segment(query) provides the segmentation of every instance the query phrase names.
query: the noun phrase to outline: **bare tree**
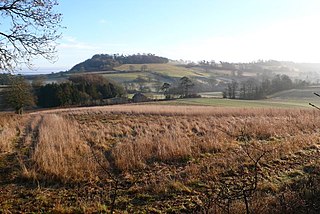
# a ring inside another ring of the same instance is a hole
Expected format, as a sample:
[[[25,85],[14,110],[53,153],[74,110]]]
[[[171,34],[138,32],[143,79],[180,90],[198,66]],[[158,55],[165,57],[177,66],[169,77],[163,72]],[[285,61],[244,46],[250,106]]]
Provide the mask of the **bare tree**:
[[[60,26],[62,16],[60,13],[56,13],[54,9],[58,4],[57,0],[1,0],[0,3],[1,25],[0,36],[0,70],[12,72],[16,66],[23,64],[32,67],[32,59],[37,56],[41,56],[50,61],[54,62],[56,58],[55,56],[56,50],[56,45],[55,41],[62,35],[57,31],[62,27]]]
[[[234,99],[236,98],[236,94],[238,87],[239,83],[234,80],[232,80],[232,82],[227,84],[227,87],[226,88],[224,97],[228,97],[230,99]]]

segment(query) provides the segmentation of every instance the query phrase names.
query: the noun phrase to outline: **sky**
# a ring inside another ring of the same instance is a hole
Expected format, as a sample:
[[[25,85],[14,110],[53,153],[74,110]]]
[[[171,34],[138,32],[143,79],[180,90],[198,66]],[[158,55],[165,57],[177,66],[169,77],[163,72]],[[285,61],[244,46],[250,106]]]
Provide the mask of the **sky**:
[[[117,53],[122,54],[151,53],[177,60],[181,59],[194,61],[205,60],[236,62],[249,62],[261,59],[266,60],[272,59],[284,61],[305,62],[320,62],[320,0],[314,0],[165,0],[92,0],[88,1],[70,0],[58,0],[60,4],[55,11],[63,13],[63,22],[62,37],[58,42],[57,51],[58,60],[53,64],[42,59],[37,59],[33,62],[34,66],[34,72],[43,72],[67,70],[76,64],[90,58],[95,54],[112,54]]]

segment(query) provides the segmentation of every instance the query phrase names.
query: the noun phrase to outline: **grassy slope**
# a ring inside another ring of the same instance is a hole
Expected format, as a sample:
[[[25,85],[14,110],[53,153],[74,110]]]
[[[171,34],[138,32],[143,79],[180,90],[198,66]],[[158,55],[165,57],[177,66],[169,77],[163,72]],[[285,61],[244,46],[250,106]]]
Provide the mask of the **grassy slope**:
[[[111,79],[118,82],[132,81],[137,78],[140,77],[145,78],[149,78],[147,77],[151,76],[146,73],[140,72],[135,72],[131,73],[113,73],[103,74],[103,76],[109,79]]]
[[[56,74],[48,76],[48,82],[62,81],[66,79],[71,75],[78,74],[99,74],[103,75],[107,78],[111,79],[118,82],[124,82],[131,81],[139,77],[144,77],[142,78],[157,80],[160,82],[170,82],[175,79],[180,78],[184,76],[192,77],[200,79],[204,78],[223,77],[230,75],[231,71],[229,70],[218,70],[212,69],[206,70],[202,68],[198,67],[187,68],[176,64],[167,63],[169,64],[125,64],[118,67],[114,67],[115,71],[102,71],[88,72],[78,73]],[[140,70],[142,65],[147,65],[147,72],[141,72]],[[123,72],[126,71],[130,71],[130,66],[133,66],[135,72]],[[251,76],[253,74],[248,73],[247,76]]]
[[[158,79],[162,82],[167,80],[164,79],[176,78],[180,78],[184,76],[195,77],[208,77],[214,73],[209,74],[200,69],[196,68],[190,68],[190,69],[180,66],[172,64],[146,64],[148,68],[146,72],[141,72],[140,69],[143,64],[125,64],[115,68],[116,71],[104,71],[89,72],[79,73],[80,74],[100,74],[106,77],[115,81],[120,82],[131,81],[139,77],[146,78],[154,79]],[[65,76],[53,75],[49,76],[48,81],[61,81],[68,78],[69,76],[75,74],[66,74]],[[124,71],[130,71],[129,66],[133,65],[135,72],[122,73]],[[117,72],[117,71],[121,71],[121,73]]]
[[[201,74],[193,72],[193,70],[182,67],[172,64],[146,64],[148,68],[147,70],[150,71],[152,71],[160,74],[169,76],[174,77],[193,76],[198,76]],[[134,66],[135,71],[136,70],[140,70],[140,69],[143,64],[126,64],[115,68],[117,70],[122,71],[126,71],[130,70],[129,67],[130,65]]]

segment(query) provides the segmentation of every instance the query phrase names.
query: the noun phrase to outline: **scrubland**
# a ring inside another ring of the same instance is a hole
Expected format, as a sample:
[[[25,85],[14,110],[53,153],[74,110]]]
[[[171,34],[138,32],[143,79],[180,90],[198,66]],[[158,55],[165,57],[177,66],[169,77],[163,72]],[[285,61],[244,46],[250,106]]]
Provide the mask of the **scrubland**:
[[[126,105],[120,106],[68,109],[37,112],[21,116],[1,114],[0,123],[0,186],[0,211],[4,213],[25,212],[85,213],[101,212],[128,213],[311,213],[320,212],[320,169],[319,165],[320,149],[320,112],[313,110],[289,109],[219,108],[195,106],[175,106]]]

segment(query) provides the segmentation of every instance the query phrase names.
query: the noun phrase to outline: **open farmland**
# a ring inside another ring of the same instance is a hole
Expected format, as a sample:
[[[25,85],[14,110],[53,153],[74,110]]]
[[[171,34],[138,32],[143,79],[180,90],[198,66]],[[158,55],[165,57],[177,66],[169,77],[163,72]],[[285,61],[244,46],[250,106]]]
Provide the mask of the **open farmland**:
[[[231,70],[218,70],[212,69],[206,70],[198,67],[194,67],[188,68],[183,65],[181,65],[170,63],[165,64],[124,64],[120,66],[114,68],[114,70],[106,71],[95,71],[81,72],[81,74],[98,74],[102,75],[107,78],[121,83],[126,82],[131,82],[138,78],[150,79],[156,81],[160,83],[167,82],[173,82],[182,77],[186,76],[197,79],[221,77],[227,76],[231,74]],[[77,72],[61,72],[63,73],[58,73],[46,75],[46,82],[59,82],[66,81],[69,77],[73,75],[78,74]],[[141,69],[142,66],[146,66],[146,68],[143,72]],[[32,75],[27,78],[32,79]],[[249,76],[253,74],[249,74]]]
[[[320,146],[320,112],[315,110],[281,109],[215,108],[207,106],[171,106],[126,105],[118,106],[52,110],[32,113],[22,116],[2,114],[0,120],[0,189],[0,211],[4,213],[27,212],[84,213],[100,212],[131,213],[227,213],[243,213],[246,209],[246,203],[251,213],[317,213],[320,209],[319,169]]]

